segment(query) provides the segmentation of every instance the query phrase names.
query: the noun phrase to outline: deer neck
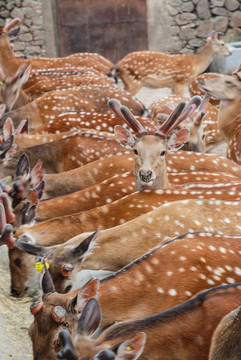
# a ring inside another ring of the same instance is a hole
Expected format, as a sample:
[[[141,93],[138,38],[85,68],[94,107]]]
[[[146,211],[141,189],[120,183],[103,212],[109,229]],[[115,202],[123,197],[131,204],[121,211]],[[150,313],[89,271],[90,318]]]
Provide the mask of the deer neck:
[[[13,107],[15,109],[19,108],[27,104],[31,101],[31,99],[21,88],[19,94],[19,95],[15,102],[15,103]]]
[[[221,133],[226,140],[230,139],[234,134],[236,130],[238,125],[240,125],[240,99],[236,99],[231,101],[222,100],[220,104],[220,107],[218,115],[218,126]]]
[[[196,70],[195,72],[197,75],[205,71],[210,64],[215,54],[215,52],[212,48],[211,44],[211,40],[208,39],[205,45],[204,46],[198,53],[194,55],[195,62],[195,66]]]
[[[6,75],[14,75],[20,66],[20,65],[24,63],[24,61],[19,59],[15,57],[11,47],[7,36],[6,35],[1,37],[0,42],[0,63],[3,70]]]

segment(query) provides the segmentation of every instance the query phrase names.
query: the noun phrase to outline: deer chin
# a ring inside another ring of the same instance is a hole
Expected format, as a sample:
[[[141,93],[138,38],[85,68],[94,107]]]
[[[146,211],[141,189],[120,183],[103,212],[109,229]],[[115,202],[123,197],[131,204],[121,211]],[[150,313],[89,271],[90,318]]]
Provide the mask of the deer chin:
[[[152,179],[144,181],[140,179],[140,183],[142,186],[146,186],[151,187],[153,184],[155,180],[156,179]]]

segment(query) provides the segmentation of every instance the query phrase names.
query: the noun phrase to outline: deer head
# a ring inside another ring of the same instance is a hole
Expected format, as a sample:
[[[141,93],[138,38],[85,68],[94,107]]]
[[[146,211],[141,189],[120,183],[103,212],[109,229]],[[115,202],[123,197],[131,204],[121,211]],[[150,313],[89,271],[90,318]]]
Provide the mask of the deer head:
[[[40,284],[43,295],[41,301],[33,303],[30,307],[30,311],[34,315],[34,319],[29,329],[29,334],[32,341],[34,359],[44,360],[45,359],[56,359],[57,352],[61,351],[61,344],[58,340],[58,336],[60,331],[67,328],[73,337],[76,332],[80,314],[90,298],[98,297],[99,282],[95,279],[90,280],[88,284],[88,288],[85,286],[68,294],[68,297],[62,297],[60,301],[55,297],[59,298],[52,281],[51,276],[46,268],[44,268]]]
[[[15,18],[3,27],[1,25],[0,30],[0,59],[1,67],[2,65],[4,71],[9,68],[10,62],[14,61],[14,65],[18,63],[17,59],[14,55],[12,47],[10,43],[9,38],[13,35],[15,35],[15,31],[12,30],[13,27],[21,22],[21,18]],[[8,72],[7,75],[11,75],[15,72]],[[16,66],[14,66],[15,68],[16,70]]]
[[[211,47],[214,53],[218,53],[220,55],[226,56],[230,56],[231,54],[230,50],[228,48],[223,41],[222,38],[223,33],[221,32],[212,31],[209,38],[208,37],[208,41],[210,41],[211,45]]]
[[[134,131],[137,136],[133,136],[130,131],[120,126],[115,126],[115,134],[118,141],[125,147],[133,150],[135,157],[136,190],[151,189],[158,189],[170,187],[167,177],[167,172],[165,162],[165,157],[166,153],[180,149],[188,139],[189,133],[189,129],[182,129],[174,133],[169,137],[170,132],[194,112],[201,102],[201,98],[197,96],[192,98],[187,106],[185,102],[181,102],[173,111],[167,119],[154,134],[148,134],[144,127],[140,124],[127,107],[123,106],[115,99],[109,100],[108,104],[115,113],[126,122]]]
[[[26,64],[22,64],[17,71],[13,76],[6,76],[1,70],[0,74],[0,78],[2,82],[2,87],[1,85],[0,90],[1,94],[0,95],[4,104],[6,104],[6,112],[10,111],[16,107],[21,107],[19,106],[25,105],[25,102],[22,95],[26,96],[21,89],[23,85],[27,82],[30,74],[31,69],[31,65],[27,66]]]

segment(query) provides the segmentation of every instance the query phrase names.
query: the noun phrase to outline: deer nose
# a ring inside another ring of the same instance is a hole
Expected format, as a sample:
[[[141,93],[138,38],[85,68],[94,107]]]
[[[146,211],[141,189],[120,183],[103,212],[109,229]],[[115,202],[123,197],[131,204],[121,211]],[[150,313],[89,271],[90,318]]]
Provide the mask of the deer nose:
[[[151,179],[152,175],[152,171],[151,170],[143,171],[145,170],[140,170],[139,173],[139,175],[142,181],[147,182]]]

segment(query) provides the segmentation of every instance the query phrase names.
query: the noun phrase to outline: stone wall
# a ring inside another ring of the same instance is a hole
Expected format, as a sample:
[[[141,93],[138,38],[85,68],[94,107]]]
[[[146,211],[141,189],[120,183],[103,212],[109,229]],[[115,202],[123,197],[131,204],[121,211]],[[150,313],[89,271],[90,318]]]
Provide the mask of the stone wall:
[[[148,14],[148,25],[149,49],[159,51],[172,51],[195,52],[204,45],[208,32],[213,29],[225,33],[224,40],[228,42],[237,41],[241,41],[241,0],[147,0]],[[0,26],[3,26],[5,22],[16,17],[20,17],[22,21],[20,25],[20,31],[13,42],[15,54],[24,54],[24,58],[42,56],[48,56],[53,57],[58,56],[58,44],[57,31],[55,25],[55,17],[54,0],[0,0]]]
[[[235,0],[168,0],[168,7],[170,31],[172,35],[172,40],[167,50],[176,51],[182,50],[182,52],[196,52],[198,48],[202,47],[204,44],[209,31],[214,30],[224,33],[224,41],[230,42],[235,41],[241,41],[241,1]]]
[[[0,0],[0,26],[4,26],[5,22],[17,17],[18,17],[22,20],[20,24],[20,30],[17,36],[13,41],[14,49],[15,54],[23,54],[25,58],[41,56],[45,56],[46,51],[45,44],[45,35],[43,26],[42,5],[42,0]]]

